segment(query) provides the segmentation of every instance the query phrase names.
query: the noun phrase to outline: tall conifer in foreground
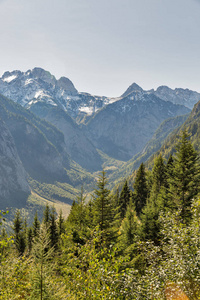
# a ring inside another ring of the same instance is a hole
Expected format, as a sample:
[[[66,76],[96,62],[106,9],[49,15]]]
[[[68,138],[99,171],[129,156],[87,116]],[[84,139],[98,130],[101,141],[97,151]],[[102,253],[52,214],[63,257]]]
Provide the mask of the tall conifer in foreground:
[[[121,218],[123,219],[125,216],[127,208],[130,202],[131,194],[131,192],[128,186],[127,180],[126,180],[119,197],[118,204],[119,202],[119,209]]]
[[[133,198],[135,206],[136,211],[138,216],[139,216],[144,206],[145,206],[148,194],[147,182],[146,177],[145,167],[143,163],[142,163],[137,171],[135,181],[133,187],[134,187]]]
[[[99,226],[99,228],[101,232],[101,237],[103,241],[108,242],[112,240],[113,234],[113,228],[114,214],[113,210],[112,199],[110,194],[110,190],[107,189],[106,186],[108,182],[106,176],[106,172],[103,170],[99,176],[99,178],[97,184],[97,189],[94,190],[93,200],[94,218],[94,224],[95,226]]]
[[[174,200],[176,207],[180,208],[181,212],[181,216],[183,220],[189,220],[191,214],[190,212],[192,199],[198,194],[199,190],[200,177],[199,176],[199,170],[198,155],[192,145],[187,132],[183,130],[180,141],[176,148],[176,153],[174,157],[173,170],[171,178],[169,179],[170,187],[170,192],[171,196]]]

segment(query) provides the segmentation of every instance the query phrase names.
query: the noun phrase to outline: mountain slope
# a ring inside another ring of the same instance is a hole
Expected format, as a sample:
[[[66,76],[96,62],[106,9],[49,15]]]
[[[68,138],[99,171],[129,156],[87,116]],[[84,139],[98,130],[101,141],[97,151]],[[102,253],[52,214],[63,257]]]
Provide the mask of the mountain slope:
[[[136,154],[142,150],[145,145],[152,137],[156,130],[163,121],[168,118],[188,113],[189,109],[183,106],[164,101],[160,99],[155,95],[138,92],[131,92],[125,97],[113,103],[108,105],[98,112],[96,114],[85,126],[85,131],[96,147],[108,155],[117,159],[126,161],[132,158]]]
[[[70,154],[71,158],[87,170],[92,171],[96,171],[101,169],[102,161],[100,156],[93,144],[85,135],[84,133],[72,119],[65,111],[58,107],[54,107],[47,105],[43,103],[36,103],[35,105],[31,106],[30,110],[35,114],[41,118],[43,118],[54,125],[63,133],[64,137],[65,144],[67,152]]]
[[[179,116],[172,118],[170,118],[162,122],[158,129],[156,131],[152,138],[145,146],[142,150],[142,151],[135,155],[132,159],[127,162],[115,172],[110,176],[109,181],[110,181],[115,184],[121,182],[122,178],[127,178],[132,175],[134,171],[138,169],[138,168],[142,162],[144,163],[160,149],[168,135],[174,130],[182,125],[188,117],[188,113],[187,115]]]
[[[175,151],[175,147],[179,139],[182,130],[185,129],[187,130],[190,136],[190,139],[195,149],[199,152],[200,152],[200,142],[199,144],[200,138],[200,100],[194,107],[188,118],[186,120],[181,126],[176,129],[167,137],[162,146],[158,152],[162,154],[165,158],[168,158],[171,152],[173,154]],[[148,166],[152,164],[152,159],[151,158],[148,162]]]
[[[4,122],[0,118],[0,141],[1,139],[0,148],[0,187],[1,199],[0,201],[1,209],[5,209],[7,206],[16,204],[18,207],[22,207],[25,205],[26,199],[30,193],[29,185],[27,179],[27,175],[24,169],[17,152],[14,141],[9,131]]]
[[[4,121],[12,136],[13,142],[16,148],[17,154],[20,158],[24,168],[30,177],[29,182],[33,190],[50,200],[57,199],[71,204],[74,198],[78,193],[77,189],[85,182],[89,184],[94,181],[93,180],[92,176],[81,168],[80,166],[73,162],[67,152],[63,134],[51,124],[38,118],[33,114],[19,105],[1,95],[0,96],[0,117]]]

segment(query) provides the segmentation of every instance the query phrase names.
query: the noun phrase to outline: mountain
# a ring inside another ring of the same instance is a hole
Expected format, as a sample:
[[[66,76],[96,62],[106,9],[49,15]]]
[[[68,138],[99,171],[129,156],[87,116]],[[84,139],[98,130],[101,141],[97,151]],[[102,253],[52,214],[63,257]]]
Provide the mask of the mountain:
[[[57,130],[58,129],[63,133],[66,149],[72,159],[77,163],[87,170],[92,172],[101,169],[102,161],[100,156],[92,142],[88,139],[84,133],[71,117],[63,110],[59,106],[54,107],[40,102],[33,104],[30,109],[34,114],[56,126]]]
[[[79,93],[76,89],[71,81],[67,77],[62,77],[57,80],[51,73],[40,68],[34,68],[33,70],[29,70],[25,72],[22,72],[18,70],[11,72],[6,71],[0,79],[0,93],[27,108],[29,108],[36,103],[44,103],[54,107],[59,107],[68,113],[71,117],[80,121],[89,115],[90,116],[109,102],[110,98],[106,97],[94,96],[87,93]]]
[[[121,182],[121,178],[127,178],[131,176],[134,172],[136,170],[137,170],[142,162],[144,163],[152,157],[153,157],[156,152],[161,148],[167,137],[167,136],[177,128],[178,128],[185,122],[189,115],[190,114],[186,114],[186,115],[170,118],[162,122],[161,124],[156,131],[153,136],[147,143],[142,150],[134,156],[122,166],[119,167],[117,171],[113,172],[108,180],[112,183],[111,186],[115,185]]]
[[[59,200],[71,204],[74,199],[78,194],[79,187],[84,183],[90,184],[93,183],[93,177],[73,161],[67,151],[63,134],[55,126],[40,119],[28,110],[1,95],[0,96],[0,118],[4,123],[11,137],[17,154],[15,154],[17,160],[18,156],[23,167],[21,173],[26,172],[28,175],[28,181],[32,191],[46,199],[53,200]],[[0,181],[5,182],[3,170],[0,175]],[[4,168],[3,162],[1,167]]]
[[[133,83],[133,84],[129,86],[127,90],[121,95],[122,98],[127,96],[131,93],[134,92],[141,93],[139,92],[143,93],[144,91],[140,86],[135,83]]]
[[[84,127],[86,133],[96,147],[108,155],[117,159],[126,161],[132,158],[136,154],[142,150],[145,145],[152,137],[156,130],[163,121],[171,117],[186,114],[191,110],[181,105],[177,105],[170,102],[162,100],[153,94],[144,93],[132,91],[126,96],[117,101],[106,106],[94,115]]]
[[[26,199],[30,193],[30,189],[27,178],[27,175],[21,162],[13,139],[11,134],[3,121],[0,118],[0,142],[1,140],[0,147],[0,188],[1,198],[0,202],[1,204],[1,208],[5,209],[7,205],[12,205],[17,202],[18,207],[22,207],[25,205]]]
[[[155,92],[153,93],[161,99],[166,101],[170,101],[175,104],[180,104],[192,109],[196,103],[200,100],[200,93],[195,92],[188,89],[177,88],[175,89],[174,90],[166,86],[159,86]]]
[[[145,93],[149,94],[153,94],[165,101],[169,101],[175,104],[178,104],[183,105],[189,108],[190,109],[192,109],[196,103],[200,100],[200,93],[187,89],[180,88],[172,89],[167,86],[159,86],[156,90],[152,89],[147,91],[144,90],[139,86],[135,83],[133,83],[133,84],[129,86],[127,90],[123,93],[121,97],[124,97],[129,95],[130,93],[135,92],[144,94]]]
[[[190,136],[190,139],[193,145],[197,152],[200,152],[200,142],[199,144],[200,136],[200,102],[196,103],[192,111],[189,116],[183,124],[172,132],[165,140],[162,146],[159,150],[159,151],[165,158],[169,157],[170,153],[174,154],[176,144],[177,144],[180,135],[182,130],[185,129],[187,130]],[[151,165],[152,161],[152,160],[153,159],[149,160],[148,164]]]
[[[59,131],[63,133],[65,148],[71,159],[87,170],[91,172],[97,171],[101,169],[103,163],[102,159],[103,155],[99,155],[98,149],[115,159],[126,161],[130,159],[135,155],[142,150],[145,145],[152,137],[159,125],[168,118],[188,113],[190,110],[180,105],[174,105],[180,102],[190,107],[197,101],[199,94],[196,92],[180,89],[172,90],[167,87],[160,87],[156,90],[145,91],[134,82],[119,98],[113,98],[94,96],[87,93],[82,93],[78,92],[73,83],[66,77],[62,77],[58,80],[50,73],[40,68],[35,68],[25,72],[17,71],[9,72],[5,72],[0,79],[0,92],[25,108],[54,125]]]

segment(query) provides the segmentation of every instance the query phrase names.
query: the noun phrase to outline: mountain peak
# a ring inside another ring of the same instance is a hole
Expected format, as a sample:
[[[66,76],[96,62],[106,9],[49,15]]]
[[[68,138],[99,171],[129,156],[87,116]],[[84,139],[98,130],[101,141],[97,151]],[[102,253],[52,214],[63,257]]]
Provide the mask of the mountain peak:
[[[140,86],[135,83],[133,83],[133,84],[129,86],[127,90],[126,89],[125,93],[122,94],[121,97],[124,97],[128,95],[133,92],[139,92],[139,93],[143,92],[143,90]]]
[[[73,83],[69,79],[65,77],[61,77],[57,82],[57,86],[62,89],[65,90],[69,91],[73,94],[79,93],[78,92],[75,88]]]
[[[35,67],[35,68],[31,70],[29,74],[30,74],[35,78],[40,79],[47,83],[54,85],[55,85],[56,81],[55,75],[54,77],[50,72],[49,72],[41,68],[37,67]]]

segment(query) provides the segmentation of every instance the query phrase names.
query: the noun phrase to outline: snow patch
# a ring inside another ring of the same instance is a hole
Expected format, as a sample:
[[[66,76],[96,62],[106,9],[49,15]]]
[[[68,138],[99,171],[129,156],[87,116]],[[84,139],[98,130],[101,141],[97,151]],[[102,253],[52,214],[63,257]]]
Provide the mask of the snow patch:
[[[25,82],[25,86],[33,82],[33,79],[27,79]]]
[[[15,75],[11,75],[11,76],[4,78],[3,81],[9,83],[18,77]]]
[[[79,110],[81,112],[83,112],[89,115],[91,115],[93,112],[93,107],[89,107],[83,106],[85,107],[80,107]]]
[[[36,98],[36,99],[40,97],[51,97],[49,95],[45,94],[45,92],[41,90],[40,90],[36,92],[34,98]]]

